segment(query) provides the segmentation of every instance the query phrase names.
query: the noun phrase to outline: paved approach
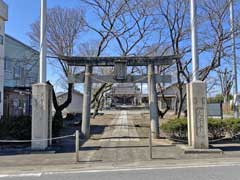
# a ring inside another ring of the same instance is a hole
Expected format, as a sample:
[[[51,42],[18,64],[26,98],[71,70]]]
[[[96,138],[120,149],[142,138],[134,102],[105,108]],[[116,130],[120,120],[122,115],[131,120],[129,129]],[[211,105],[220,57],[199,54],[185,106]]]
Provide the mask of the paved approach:
[[[149,136],[150,128],[149,117],[143,113],[136,111],[129,111],[123,110],[121,111],[111,112],[111,114],[106,114],[98,119],[92,121],[93,126],[92,130],[105,126],[103,132],[99,133],[94,133],[93,131],[91,138],[81,146],[80,151],[80,162],[111,162],[115,163],[124,162],[131,162],[144,161],[149,160]],[[179,154],[182,154],[182,150],[178,148],[165,140],[154,140],[153,145],[153,154],[154,158],[165,159],[177,159]]]
[[[152,180],[206,180],[239,180],[239,170],[240,166],[236,165],[231,165],[229,166],[206,166],[184,167],[177,167],[179,168],[174,167],[156,168],[142,168],[120,169],[98,170],[79,171],[65,172],[58,173],[56,172],[26,174],[4,175],[0,175],[0,179],[7,180],[7,179],[18,180],[66,180],[64,179],[73,180],[79,180],[77,179],[86,180],[110,180],[108,179],[117,180],[147,180],[145,179]]]

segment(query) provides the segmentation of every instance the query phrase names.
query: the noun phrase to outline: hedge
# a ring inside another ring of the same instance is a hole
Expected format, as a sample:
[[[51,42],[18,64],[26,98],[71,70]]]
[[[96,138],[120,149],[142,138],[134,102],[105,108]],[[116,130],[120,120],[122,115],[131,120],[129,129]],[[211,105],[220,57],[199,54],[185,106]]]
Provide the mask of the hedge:
[[[233,119],[233,118],[221,120],[222,119],[215,119],[209,118],[208,121],[208,128],[209,138],[211,139],[215,139],[223,137],[227,134],[228,134],[232,137],[239,133],[240,133],[240,119]],[[162,124],[160,127],[168,136],[175,138],[183,139],[187,139],[187,120],[186,118],[183,118],[179,119],[174,119]]]
[[[232,137],[239,133],[240,133],[240,119],[237,119],[232,118],[228,119],[225,119],[224,121],[225,127],[225,131]]]
[[[187,137],[187,119],[183,118],[184,119],[177,119],[171,120],[167,122],[162,124],[160,127],[161,129],[171,137],[174,137],[182,139],[186,139]]]
[[[209,138],[214,139],[220,138],[225,136],[225,122],[223,120],[219,119],[217,119],[209,118],[208,121],[208,128]]]
[[[0,139],[6,139],[4,138],[11,139],[26,140],[31,139],[31,117],[29,116],[22,116],[12,119],[4,119],[0,121]]]

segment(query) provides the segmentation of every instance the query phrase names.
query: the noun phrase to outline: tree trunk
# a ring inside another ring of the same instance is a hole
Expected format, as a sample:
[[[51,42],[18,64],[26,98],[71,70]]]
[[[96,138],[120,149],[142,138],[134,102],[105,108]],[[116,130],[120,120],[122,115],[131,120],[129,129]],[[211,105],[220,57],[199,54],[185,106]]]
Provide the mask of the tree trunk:
[[[183,89],[182,84],[183,83],[179,84],[179,102],[178,107],[177,118],[180,118],[182,110],[183,102],[184,101],[183,94]]]
[[[174,115],[177,115],[178,111],[179,98],[177,93],[176,96],[174,107]]]
[[[158,106],[158,114],[159,118],[163,119],[165,115],[170,109],[171,108],[167,105],[166,109],[162,112],[159,107],[159,104]]]
[[[62,104],[60,105],[58,104],[56,94],[54,88],[52,88],[53,105],[55,110],[55,113],[53,117],[53,133],[54,135],[58,135],[59,131],[63,126],[63,120],[62,111],[71,103],[72,99],[73,83],[68,83],[68,95],[66,101]],[[51,83],[48,81],[47,80],[47,84],[51,85],[53,87]]]
[[[224,98],[224,103],[225,105],[228,101],[228,95],[225,95]]]
[[[182,98],[180,98],[180,100],[178,108],[177,118],[180,118],[182,110],[184,99]]]

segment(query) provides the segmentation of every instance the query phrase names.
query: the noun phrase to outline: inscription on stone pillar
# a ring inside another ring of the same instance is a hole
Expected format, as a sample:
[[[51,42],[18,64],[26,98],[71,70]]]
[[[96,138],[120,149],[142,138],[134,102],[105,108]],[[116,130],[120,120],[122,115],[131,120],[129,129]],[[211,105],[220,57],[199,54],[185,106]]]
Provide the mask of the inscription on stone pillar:
[[[196,123],[197,128],[197,132],[196,135],[200,137],[204,137],[205,132],[204,127],[204,109],[202,108],[196,108],[196,116],[198,117],[198,121]]]
[[[199,137],[204,137],[205,133],[204,122],[204,108],[203,108],[205,104],[205,98],[199,97],[201,98],[195,97],[194,96],[194,100],[193,102],[195,106],[196,104],[196,113],[195,111],[197,119],[196,123],[197,129],[196,135]]]

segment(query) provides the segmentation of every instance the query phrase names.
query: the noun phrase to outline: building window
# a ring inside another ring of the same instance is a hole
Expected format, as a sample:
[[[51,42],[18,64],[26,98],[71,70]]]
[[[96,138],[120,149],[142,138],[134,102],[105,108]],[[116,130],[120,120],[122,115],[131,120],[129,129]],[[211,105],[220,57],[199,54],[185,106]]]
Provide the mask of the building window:
[[[3,45],[4,41],[4,36],[2,35],[0,35],[0,44]]]
[[[17,65],[14,67],[14,79],[19,80],[21,75],[21,68],[19,64],[15,64]]]
[[[12,63],[11,59],[7,58],[5,58],[4,63],[4,70],[6,70],[8,72],[12,72]]]
[[[4,62],[4,70],[8,69],[7,68],[7,59],[5,57]]]

